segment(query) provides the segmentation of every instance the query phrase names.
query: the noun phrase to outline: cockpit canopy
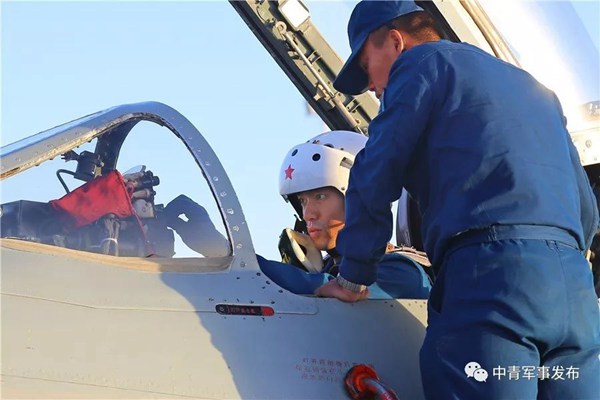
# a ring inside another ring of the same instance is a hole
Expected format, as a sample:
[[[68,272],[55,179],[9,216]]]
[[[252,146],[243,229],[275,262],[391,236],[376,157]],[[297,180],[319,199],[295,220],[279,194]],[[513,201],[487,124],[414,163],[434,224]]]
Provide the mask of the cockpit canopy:
[[[220,209],[213,195],[219,184],[227,184],[226,176],[219,177],[218,171],[207,181],[201,163],[212,165],[216,172],[220,166],[216,157],[193,126],[178,113],[159,103],[141,103],[111,108],[56,127],[2,148],[2,163],[3,193],[1,236],[112,256],[159,257],[219,257],[232,255],[232,248]],[[35,181],[53,181],[55,185],[36,185]],[[168,155],[163,149],[171,149]]]

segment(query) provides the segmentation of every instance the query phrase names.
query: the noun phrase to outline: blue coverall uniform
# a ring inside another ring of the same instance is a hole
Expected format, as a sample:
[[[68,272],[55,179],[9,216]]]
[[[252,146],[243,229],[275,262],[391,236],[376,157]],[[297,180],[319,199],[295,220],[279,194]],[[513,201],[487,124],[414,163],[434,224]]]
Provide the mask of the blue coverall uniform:
[[[377,273],[377,281],[370,286],[369,298],[374,299],[406,298],[413,299],[427,299],[431,289],[431,283],[429,277],[420,264],[405,256],[395,253],[388,253],[381,260]],[[260,268],[273,282],[295,294],[312,295],[316,289],[335,277],[336,273],[332,271],[334,264],[332,257],[327,260],[321,273],[310,273],[292,265],[273,261],[257,256]]]
[[[598,227],[598,210],[590,185],[571,140],[558,98],[528,73],[491,56],[472,45],[441,40],[419,45],[401,54],[392,65],[383,99],[385,107],[369,126],[369,141],[355,160],[346,197],[346,223],[337,240],[337,248],[343,256],[339,274],[350,281],[368,285],[376,280],[377,264],[393,231],[389,204],[398,199],[404,186],[418,202],[422,215],[423,241],[437,276],[429,300],[428,330],[421,352],[422,379],[426,396],[433,399],[513,399],[548,398],[567,399],[600,398],[600,325],[598,301],[594,292],[590,267],[584,256]],[[509,379],[508,368],[534,367],[534,378]],[[466,374],[465,366],[474,361],[489,374],[485,381]],[[551,375],[562,371],[562,379]],[[551,377],[544,377],[547,366]]]

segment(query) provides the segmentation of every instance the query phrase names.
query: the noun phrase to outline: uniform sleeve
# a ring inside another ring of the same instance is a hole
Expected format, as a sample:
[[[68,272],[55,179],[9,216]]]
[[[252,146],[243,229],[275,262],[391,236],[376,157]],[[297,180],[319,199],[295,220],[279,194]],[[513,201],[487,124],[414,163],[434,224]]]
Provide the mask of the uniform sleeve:
[[[580,244],[585,253],[590,247],[594,237],[599,228],[599,221],[598,204],[586,173],[581,164],[579,156],[577,151],[571,140],[568,140],[572,163],[575,171],[580,200],[581,220],[584,237],[584,243]]]
[[[386,245],[392,234],[393,224],[390,204],[399,198],[405,182],[406,169],[422,136],[426,133],[426,128],[433,105],[439,80],[437,67],[433,57],[426,58],[421,61],[407,59],[401,60],[402,56],[393,64],[387,87],[384,94],[386,107],[371,123],[369,129],[369,138],[365,147],[357,156],[350,173],[349,185],[346,195],[346,216],[345,227],[338,237],[336,247],[343,257],[339,273],[346,279],[352,282],[367,285],[374,283],[377,276],[377,265],[384,254]]]
[[[333,276],[327,273],[308,273],[293,265],[265,259],[265,258],[257,254],[257,259],[260,268],[263,273],[276,284],[295,294],[304,295],[312,295],[316,289],[331,280]]]
[[[570,156],[576,179],[580,202],[581,223],[583,230],[583,243],[580,243],[585,254],[590,248],[595,235],[600,227],[598,203],[590,184],[589,180],[581,163],[578,152],[569,135],[568,142]],[[561,104],[555,93],[553,93],[554,100],[563,116],[565,128],[566,130],[566,119],[563,112]]]
[[[394,253],[388,253],[382,259],[378,267],[376,283],[370,287],[370,298],[378,298],[376,288],[385,293],[392,298],[419,299],[427,299],[431,290],[431,282],[423,267],[416,262],[400,254]]]

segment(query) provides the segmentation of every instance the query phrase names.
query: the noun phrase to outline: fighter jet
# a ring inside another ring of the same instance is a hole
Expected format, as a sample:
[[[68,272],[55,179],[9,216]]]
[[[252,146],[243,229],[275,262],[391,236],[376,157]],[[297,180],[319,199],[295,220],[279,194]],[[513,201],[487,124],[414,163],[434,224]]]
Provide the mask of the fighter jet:
[[[344,380],[353,366],[364,365],[377,372],[376,395],[412,399],[423,398],[417,355],[426,330],[426,300],[379,298],[353,304],[291,293],[268,278],[259,267],[249,227],[234,188],[217,155],[197,128],[177,110],[156,101],[115,106],[80,118],[0,148],[0,178],[21,185],[36,185],[32,177],[55,182],[54,196],[43,199],[23,198],[0,205],[1,248],[2,396],[8,398],[184,398],[211,399],[341,399],[356,395]],[[368,125],[377,112],[377,100],[369,94],[348,97],[335,91],[331,85],[343,62],[311,21],[311,10],[297,0],[269,1],[247,0],[230,3],[327,126],[368,135]],[[504,60],[529,69],[529,50],[506,16],[520,15],[529,32],[560,19],[582,45],[575,48],[587,51],[588,34],[569,3],[493,2],[459,1],[417,2],[435,16],[449,40],[470,42]],[[598,48],[582,56],[562,59],[571,92],[564,92],[569,129],[597,194],[600,181],[600,107],[598,95]],[[222,238],[205,236],[205,242],[194,246],[175,235],[168,219],[174,204],[182,205],[174,213],[182,227],[194,220],[183,216],[192,199],[200,204]],[[406,194],[398,204],[398,243],[420,249],[418,209]],[[161,140],[176,142],[186,157],[172,156],[165,166],[148,164],[140,147],[160,136]],[[158,203],[161,190],[177,179],[186,179],[186,191],[167,205]],[[536,47],[558,51],[554,37],[548,37]],[[600,261],[590,254],[597,278]]]

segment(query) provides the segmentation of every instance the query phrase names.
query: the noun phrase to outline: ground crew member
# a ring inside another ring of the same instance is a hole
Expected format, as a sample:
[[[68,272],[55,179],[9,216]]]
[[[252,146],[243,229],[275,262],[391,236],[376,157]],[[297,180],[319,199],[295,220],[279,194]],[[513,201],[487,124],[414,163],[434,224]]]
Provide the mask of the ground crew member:
[[[423,240],[437,276],[428,303],[428,327],[421,353],[421,369],[425,395],[431,399],[598,399],[600,392],[600,330],[599,309],[589,265],[584,256],[598,226],[598,210],[593,194],[567,130],[561,106],[555,94],[536,81],[531,75],[468,44],[441,40],[432,18],[412,1],[362,1],[356,5],[347,27],[352,52],[333,85],[342,92],[353,95],[371,89],[382,102],[380,113],[370,124],[368,143],[355,159],[346,196],[346,224],[339,236],[336,247],[343,257],[338,278],[319,288],[316,294],[353,302],[367,297],[366,286],[374,282],[378,262],[392,233],[392,216],[388,205],[399,197],[404,186],[417,201],[423,216]],[[535,374],[533,379],[509,380],[493,373],[511,368],[533,367],[536,372],[562,373],[562,379],[551,379]],[[576,378],[564,375],[569,369],[578,371]]]

